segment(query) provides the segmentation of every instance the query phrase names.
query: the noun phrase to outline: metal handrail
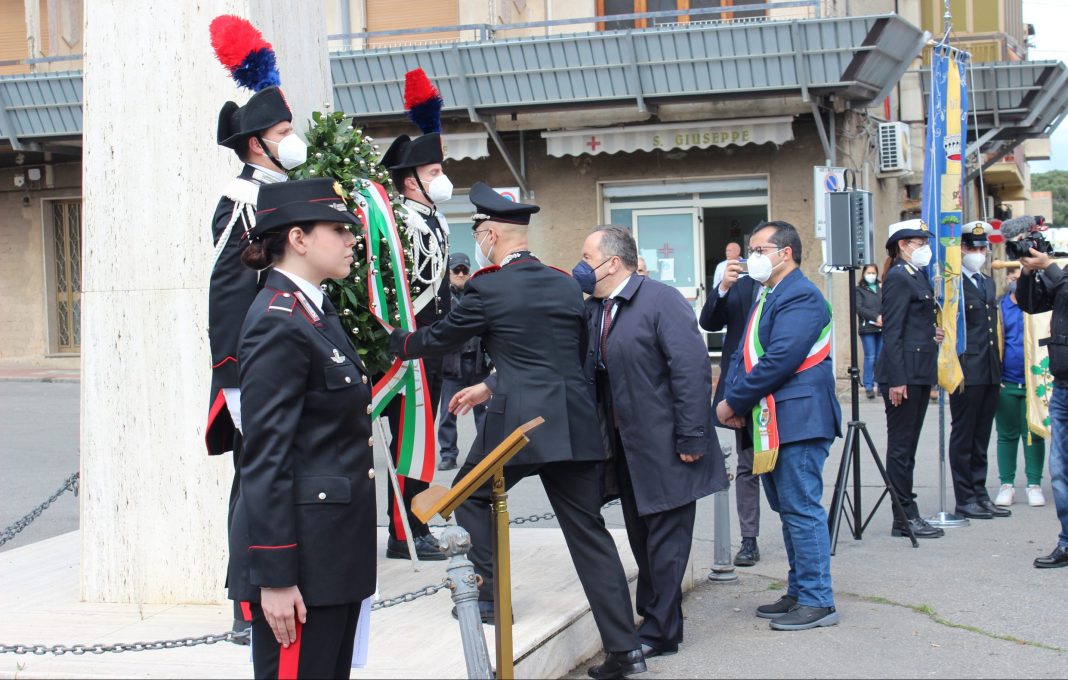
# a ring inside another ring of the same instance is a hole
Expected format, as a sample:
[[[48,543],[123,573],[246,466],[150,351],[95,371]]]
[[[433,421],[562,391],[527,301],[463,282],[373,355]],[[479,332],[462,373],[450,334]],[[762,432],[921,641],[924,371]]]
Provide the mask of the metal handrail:
[[[383,37],[478,31],[480,42],[492,38],[496,32],[572,25],[593,24],[632,20],[702,16],[719,16],[726,13],[735,13],[809,7],[815,8],[815,18],[820,18],[820,0],[786,0],[779,2],[772,2],[721,7],[699,8],[623,14],[503,24],[478,23],[420,28],[397,29],[384,31],[369,31],[353,33],[332,34],[327,36],[328,41],[343,40],[368,39]]]

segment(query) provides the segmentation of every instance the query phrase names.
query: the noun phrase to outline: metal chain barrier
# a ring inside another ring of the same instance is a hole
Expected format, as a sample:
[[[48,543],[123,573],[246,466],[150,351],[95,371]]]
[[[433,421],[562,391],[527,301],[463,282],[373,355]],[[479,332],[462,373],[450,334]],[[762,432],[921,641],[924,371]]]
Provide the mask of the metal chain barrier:
[[[0,645],[0,654],[33,655],[52,655],[61,656],[69,653],[75,655],[132,652],[193,647],[203,645],[211,645],[221,642],[247,642],[249,635],[248,630],[239,632],[229,631],[225,633],[158,641],[129,643],[57,645],[27,644]],[[393,607],[435,594],[444,589],[453,587],[450,580],[446,579],[440,583],[381,600],[371,606],[372,611]]]
[[[80,474],[76,471],[66,479],[63,485],[48,498],[29,513],[4,529],[0,536],[0,546],[6,544],[30,525],[50,506],[61,496],[69,490],[77,496]]]

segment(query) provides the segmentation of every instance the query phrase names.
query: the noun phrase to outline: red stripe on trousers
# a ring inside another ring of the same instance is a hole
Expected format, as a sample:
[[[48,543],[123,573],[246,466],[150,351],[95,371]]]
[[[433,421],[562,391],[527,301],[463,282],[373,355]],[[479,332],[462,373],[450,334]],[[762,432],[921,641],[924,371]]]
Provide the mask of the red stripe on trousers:
[[[300,621],[296,619],[295,624],[296,635],[293,642],[287,647],[280,646],[278,669],[278,680],[296,680],[298,677],[299,659],[302,634],[302,625]]]
[[[252,613],[250,605],[250,602],[246,601],[239,602],[242,614],[243,621],[248,622],[252,622]]]
[[[404,496],[404,490],[405,478],[397,473],[397,480],[400,496],[394,493],[394,501],[392,509],[392,521],[395,535],[399,541],[407,541],[407,536],[404,530],[404,524],[400,513],[406,510]],[[391,446],[391,453],[395,467],[399,459],[402,440],[400,434],[403,430],[404,424],[405,398],[398,395],[394,398],[400,398],[400,416],[398,420],[398,432]]]

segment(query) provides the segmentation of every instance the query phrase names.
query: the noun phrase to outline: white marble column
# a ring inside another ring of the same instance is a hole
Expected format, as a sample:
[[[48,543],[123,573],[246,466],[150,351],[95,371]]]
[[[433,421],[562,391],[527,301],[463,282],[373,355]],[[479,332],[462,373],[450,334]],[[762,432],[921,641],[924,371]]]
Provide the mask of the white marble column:
[[[215,145],[217,114],[225,99],[244,102],[250,94],[240,90],[214,58],[207,28],[215,15],[230,13],[246,17],[277,47],[282,83],[299,129],[330,94],[323,0],[207,0],[197,3],[168,0],[86,0],[84,106],[84,276],[83,285],[81,465],[82,596],[87,601],[189,603],[224,600],[226,502],[232,476],[231,457],[208,458],[203,441],[209,395],[210,361],[207,343],[207,291],[212,253],[210,221],[222,187],[240,169],[234,154]]]

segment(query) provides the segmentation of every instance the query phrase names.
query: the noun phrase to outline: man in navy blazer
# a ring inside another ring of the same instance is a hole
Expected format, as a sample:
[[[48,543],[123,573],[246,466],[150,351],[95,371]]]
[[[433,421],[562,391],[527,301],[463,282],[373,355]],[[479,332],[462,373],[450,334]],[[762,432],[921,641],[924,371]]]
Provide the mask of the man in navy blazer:
[[[742,266],[736,261],[728,263],[718,285],[709,296],[702,310],[699,320],[700,327],[709,333],[726,329],[721,352],[719,378],[713,399],[713,407],[722,401],[729,374],[732,357],[741,346],[746,324],[762,286],[747,275],[742,275]],[[761,559],[757,542],[760,522],[760,482],[758,477],[752,474],[753,456],[753,445],[750,431],[743,429],[734,429],[737,458],[735,481],[736,506],[741,537],[741,546],[734,559],[734,565],[741,567],[753,566]],[[717,426],[726,426],[717,420]]]
[[[765,290],[751,315],[740,351],[735,354],[723,400],[717,407],[718,420],[734,427],[752,426],[752,411],[764,397],[773,396],[778,431],[779,453],[775,469],[763,475],[765,493],[772,509],[779,513],[790,567],[787,593],[775,603],[758,607],[756,616],[770,619],[773,630],[800,630],[838,623],[831,586],[829,538],[826,513],[821,504],[823,485],[822,470],[833,440],[840,435],[841,412],[835,393],[835,381],[826,345],[821,342],[830,323],[830,310],[820,291],[799,271],[802,249],[799,234],[791,224],[775,221],[757,227],[750,239],[749,273],[755,280],[764,282]],[[754,329],[758,342],[749,343],[749,328]]]
[[[713,422],[711,402],[711,372],[705,344],[699,332],[693,310],[677,289],[637,274],[637,246],[628,228],[602,225],[585,239],[582,262],[576,268],[576,279],[591,296],[585,301],[589,346],[583,368],[588,381],[595,386],[599,419],[612,456],[608,468],[615,476],[629,541],[639,569],[635,603],[642,622],[638,630],[645,658],[675,653],[683,637],[682,584],[691,548],[697,500],[729,486]]]

